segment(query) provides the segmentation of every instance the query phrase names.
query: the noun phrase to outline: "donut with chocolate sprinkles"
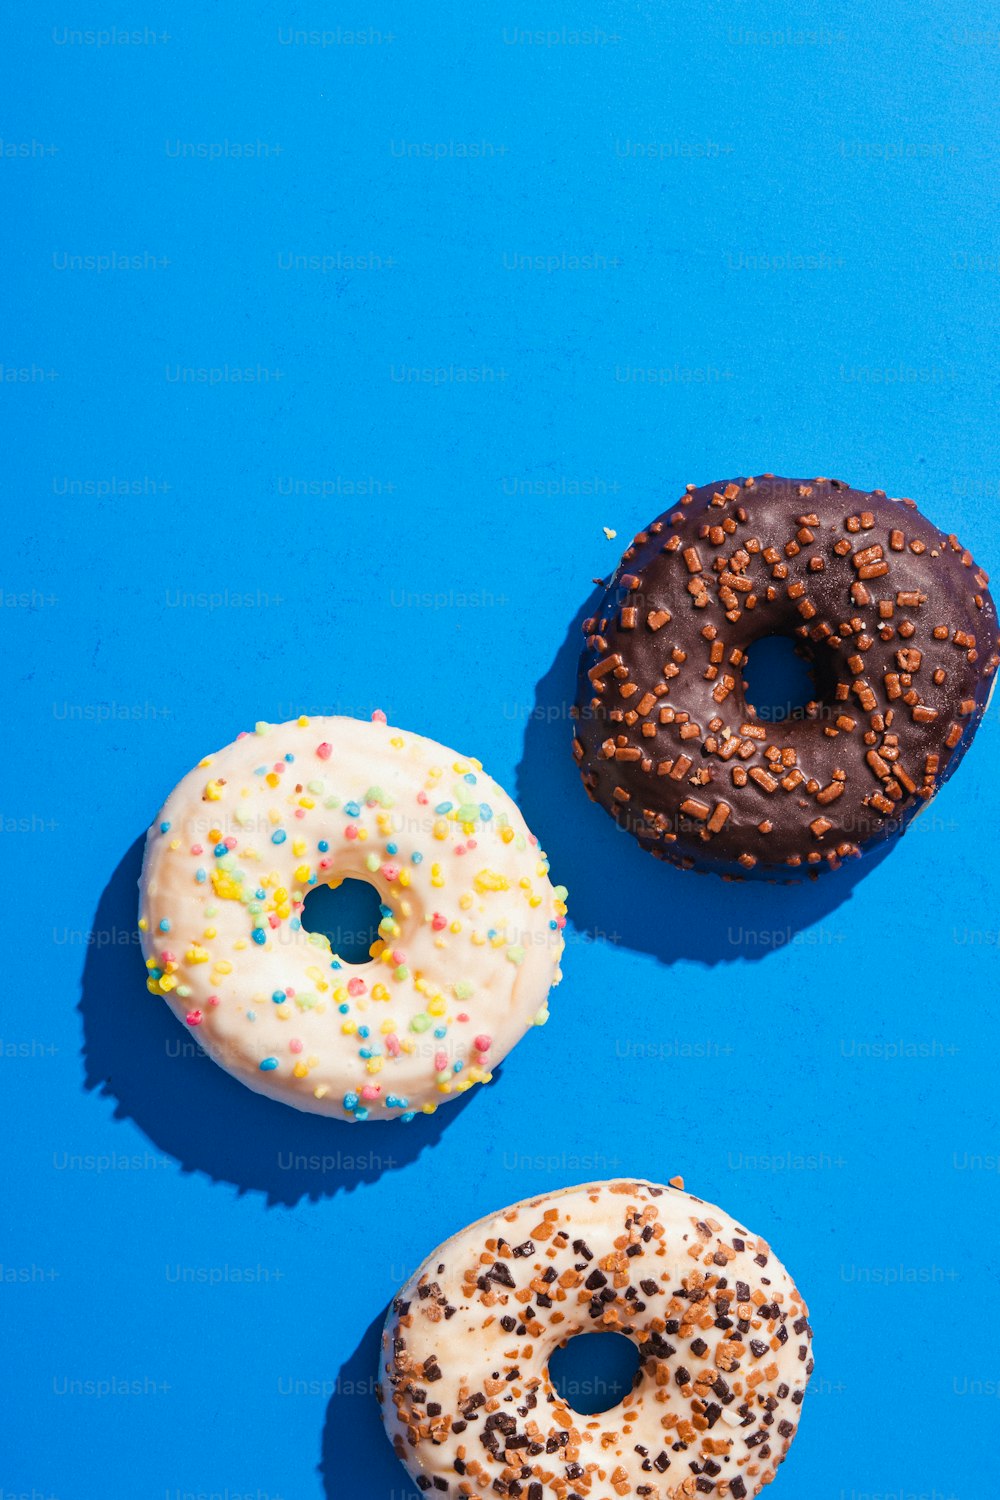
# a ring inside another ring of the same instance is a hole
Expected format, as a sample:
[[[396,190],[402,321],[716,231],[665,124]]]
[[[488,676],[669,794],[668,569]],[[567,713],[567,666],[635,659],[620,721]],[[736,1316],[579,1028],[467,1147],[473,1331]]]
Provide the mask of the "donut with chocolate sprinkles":
[[[986,711],[998,664],[997,612],[985,573],[958,540],[932,524],[911,500],[855,490],[834,479],[793,480],[766,474],[688,489],[677,503],[636,536],[606,587],[597,612],[584,623],[573,748],[586,792],[655,856],[682,867],[735,877],[791,881],[839,866],[897,837],[956,769]],[[791,638],[811,665],[817,693],[798,716],[764,723],[747,698],[743,670],[754,642],[773,634]]]
[[[681,1178],[667,1186],[618,1180],[573,1187],[516,1204],[461,1231],[433,1252],[391,1303],[383,1335],[378,1393],[388,1437],[421,1492],[464,1500],[618,1500],[686,1500],[702,1494],[718,1497],[754,1497],[772,1481],[793,1440],[813,1362],[807,1309],[790,1277],[767,1245],[722,1211],[683,1191]],[[547,1369],[552,1352],[577,1334],[613,1330],[635,1343],[641,1362],[631,1390],[617,1407],[592,1416],[579,1415],[555,1390]]]

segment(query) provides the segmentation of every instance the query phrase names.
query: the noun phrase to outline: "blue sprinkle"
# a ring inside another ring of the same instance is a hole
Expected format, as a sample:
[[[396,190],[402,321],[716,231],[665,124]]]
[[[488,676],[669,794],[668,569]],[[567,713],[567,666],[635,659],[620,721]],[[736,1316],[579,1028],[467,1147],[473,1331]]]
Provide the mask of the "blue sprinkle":
[[[290,764],[294,762],[294,755],[290,754],[286,754],[284,758],[286,762]]]
[[[216,858],[220,858],[229,852],[225,843],[221,842],[215,846],[214,852]]]
[[[482,803],[480,805],[480,816],[482,821],[487,822],[492,820],[493,816],[493,812],[491,808],[488,804]]]
[[[258,776],[264,776],[267,770],[266,766],[261,766],[255,769],[254,774]]]
[[[413,863],[418,864],[422,862],[423,858],[423,854],[419,851],[416,851],[411,857]]]
[[[392,908],[386,905],[382,904],[380,906],[380,913],[383,918],[391,918],[393,914]]]
[[[551,930],[556,930],[558,924],[554,919],[550,921],[549,926]]]
[[[272,835],[271,841],[278,846],[286,841],[287,835],[285,831],[281,829],[277,829]]]
[[[435,808],[435,813],[441,815],[445,815],[453,809],[453,802],[448,801],[438,804]]]
[[[339,970],[343,967],[340,961],[336,959],[332,960],[330,965],[331,969],[335,970]]]
[[[268,1057],[261,1061],[259,1068],[260,1071],[272,1071],[277,1069],[279,1065],[278,1059],[274,1057]]]
[[[466,773],[463,778],[466,783],[476,785],[477,778],[474,773]]]
[[[171,928],[171,924],[169,918],[163,918],[159,923],[159,930],[163,933],[168,933]]]
[[[160,832],[164,834],[169,831],[171,825],[168,820],[160,823]]]
[[[442,1039],[447,1035],[447,1027],[437,1027],[434,1031],[435,1038]]]
[[[415,1111],[409,1110],[398,1117],[401,1123],[409,1123],[415,1118]]]
[[[453,1070],[456,1074],[462,1070],[463,1064],[461,1060],[459,1060],[454,1063]]]
[[[282,1004],[286,999],[285,991],[277,990],[272,993],[272,1001],[276,1004]]]
[[[368,1108],[358,1106],[355,1111],[355,1119],[362,1122],[368,1119],[369,1113]]]
[[[198,883],[204,883],[207,878],[206,871],[202,868],[198,868],[195,878]]]
[[[370,1048],[361,1048],[359,1051],[360,1058],[364,1060],[369,1060],[373,1054]]]
[[[398,846],[393,842],[387,844],[386,851],[389,855],[393,856],[397,854],[398,850]]]
[[[348,1003],[344,1002],[339,1005],[338,1008],[339,1013],[344,1014],[349,1014],[350,1007]]]
[[[359,816],[361,810],[358,803],[352,801],[345,804],[343,810],[348,816],[353,818]]]
[[[329,848],[329,843],[325,840],[320,840],[318,843],[318,850],[323,853],[328,852]]]
[[[259,927],[252,930],[252,939],[256,944],[261,945],[267,941],[267,932],[262,928]]]
[[[152,979],[159,979],[163,975],[163,970],[157,967],[155,967],[149,970],[149,974]]]
[[[256,899],[258,900],[262,900],[266,899],[266,891],[262,888],[258,888],[255,893]]]
[[[295,917],[290,920],[290,926],[292,930],[298,931],[301,927],[301,920],[297,917]]]
[[[359,1101],[358,1094],[349,1091],[344,1097],[343,1102],[343,1106],[346,1111],[353,1111],[357,1108]]]
[[[255,1022],[257,1018],[256,1012],[252,1010],[248,1010],[246,1013],[247,1020],[251,1022]]]
[[[370,1028],[366,1025],[358,1028],[358,1036],[362,1038],[367,1038],[370,1034]]]

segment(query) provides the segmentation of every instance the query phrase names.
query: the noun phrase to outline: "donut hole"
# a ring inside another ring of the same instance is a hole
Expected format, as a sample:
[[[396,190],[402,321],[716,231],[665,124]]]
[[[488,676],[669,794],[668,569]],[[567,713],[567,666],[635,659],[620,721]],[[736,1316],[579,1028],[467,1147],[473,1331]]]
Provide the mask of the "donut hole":
[[[746,702],[754,717],[762,723],[775,723],[806,718],[809,704],[815,702],[821,695],[813,658],[801,644],[784,635],[769,635],[758,640],[750,647],[742,669]]]
[[[370,961],[370,948],[378,938],[378,928],[383,912],[379,893],[368,881],[347,877],[336,885],[317,885],[307,895],[303,905],[301,920],[303,928],[310,933],[322,933],[328,938],[332,953],[347,963],[360,964]]]
[[[553,1351],[548,1364],[548,1378],[561,1399],[579,1415],[593,1415],[609,1410],[622,1402],[636,1384],[640,1362],[639,1349],[629,1338],[617,1332],[604,1331],[578,1334]]]

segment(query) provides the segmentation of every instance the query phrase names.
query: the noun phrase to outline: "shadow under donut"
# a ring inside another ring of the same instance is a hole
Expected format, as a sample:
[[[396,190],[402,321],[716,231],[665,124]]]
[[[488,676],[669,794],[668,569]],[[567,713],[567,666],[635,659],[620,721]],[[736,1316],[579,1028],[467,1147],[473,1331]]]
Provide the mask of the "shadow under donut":
[[[602,809],[588,800],[571,749],[577,669],[583,641],[582,622],[597,611],[604,590],[595,588],[578,611],[549,669],[537,683],[534,708],[528,711],[522,759],[517,770],[517,800],[530,827],[537,833],[552,865],[553,878],[568,886],[567,943],[604,940],[650,954],[666,964],[685,958],[710,965],[741,959],[763,958],[776,947],[786,946],[850,898],[857,883],[888,854],[891,844],[816,879],[795,884],[761,881],[727,882],[714,875],[683,871],[652,857]]]
[[[115,1119],[132,1119],[155,1146],[178,1162],[182,1170],[233,1184],[242,1192],[263,1192],[269,1205],[293,1206],[303,1199],[318,1200],[351,1189],[410,1163],[438,1141],[446,1121],[468,1106],[474,1091],[430,1117],[419,1116],[409,1125],[393,1123],[353,1126],[326,1117],[304,1113],[252,1091],[208,1058],[163,1002],[147,992],[137,928],[138,884],[144,844],[144,834],[133,843],[114,872],[98,904],[84,966],[79,1009],[83,1018],[84,1089],[115,1099]]]
[[[420,1500],[420,1493],[395,1455],[385,1432],[375,1391],[380,1368],[381,1338],[386,1312],[383,1307],[367,1329],[358,1346],[340,1370],[326,1412],[319,1468],[326,1500],[345,1500],[345,1496],[388,1497],[392,1500]]]

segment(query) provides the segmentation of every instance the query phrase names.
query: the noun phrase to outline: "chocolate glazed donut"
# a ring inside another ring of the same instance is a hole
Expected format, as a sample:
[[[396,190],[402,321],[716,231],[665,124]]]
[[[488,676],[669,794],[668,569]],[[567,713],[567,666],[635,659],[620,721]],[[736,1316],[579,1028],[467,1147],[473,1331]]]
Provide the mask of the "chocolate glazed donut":
[[[573,748],[587,793],[656,856],[681,866],[741,878],[793,879],[839,865],[897,836],[957,767],[985,711],[998,661],[997,613],[984,574],[954,536],[944,535],[908,501],[855,490],[835,479],[791,480],[768,475],[695,488],[636,537],[608,585],[597,614],[585,622]],[[753,642],[771,634],[791,637],[811,662],[817,695],[796,717],[761,723],[746,698],[742,670]]]

